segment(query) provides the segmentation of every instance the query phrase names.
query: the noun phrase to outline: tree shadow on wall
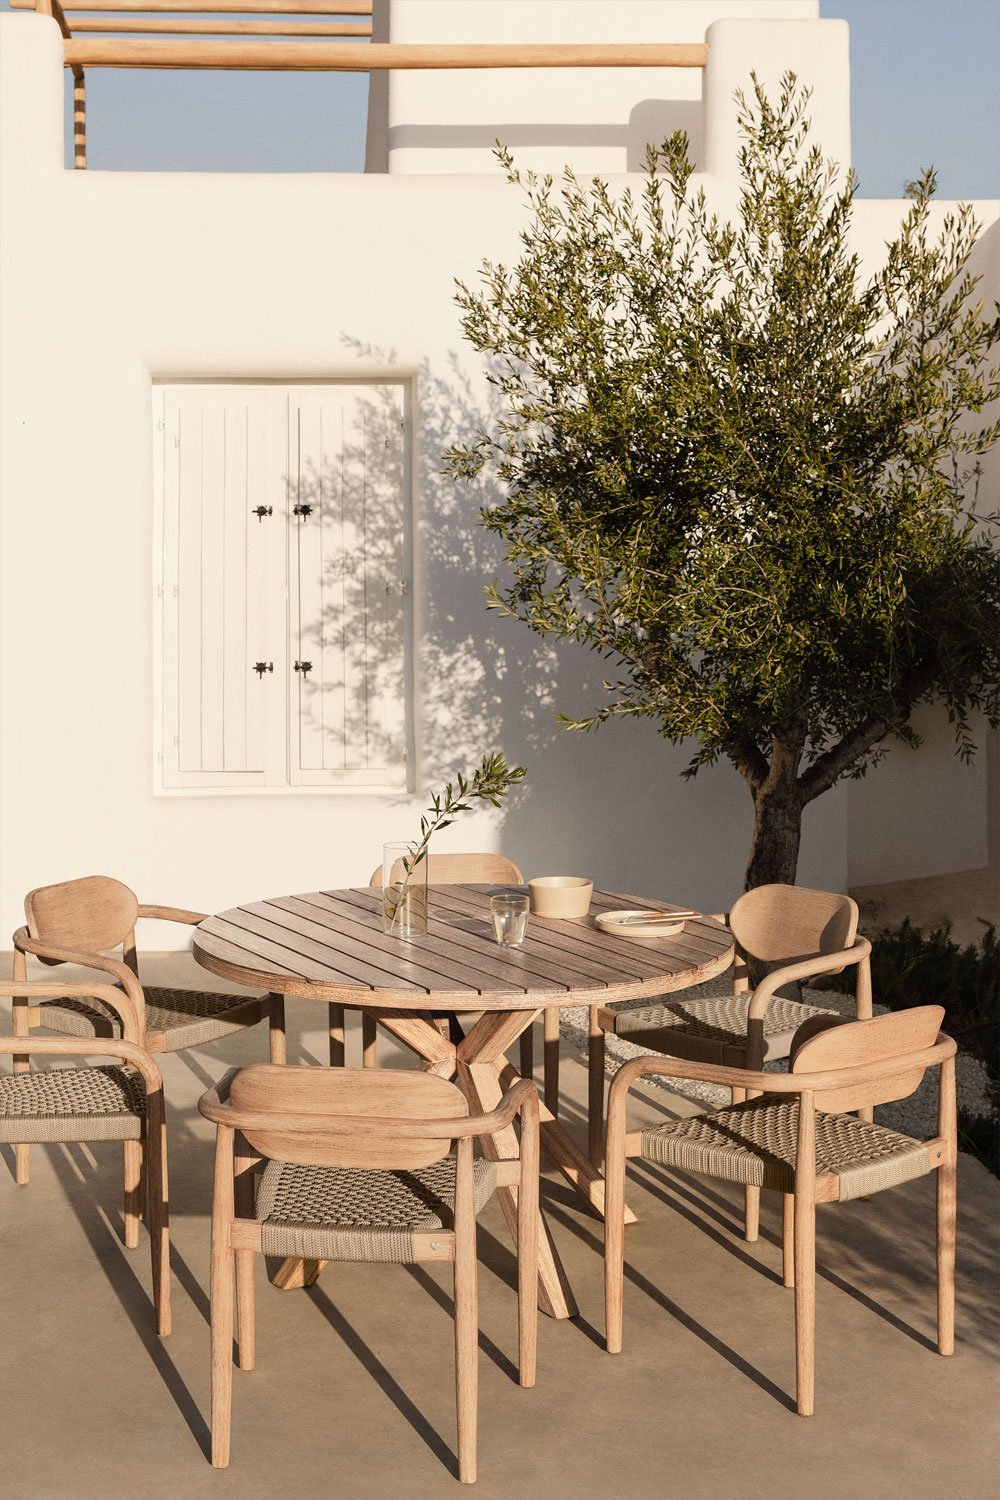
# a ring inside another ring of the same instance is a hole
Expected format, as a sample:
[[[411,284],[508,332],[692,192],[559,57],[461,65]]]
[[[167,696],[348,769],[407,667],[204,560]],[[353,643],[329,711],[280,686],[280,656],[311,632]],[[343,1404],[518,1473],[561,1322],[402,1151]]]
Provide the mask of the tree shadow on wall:
[[[585,655],[571,646],[554,646],[487,609],[482,587],[503,569],[503,543],[479,525],[479,510],[499,497],[489,479],[459,484],[441,472],[444,452],[452,443],[469,440],[497,415],[498,399],[491,386],[477,390],[452,357],[444,374],[424,363],[412,385],[413,405],[407,432],[401,431],[399,406],[390,392],[395,353],[349,338],[347,347],[369,370],[376,362],[388,375],[358,400],[352,422],[289,476],[291,502],[311,509],[298,526],[311,529],[310,558],[321,555],[322,593],[313,611],[303,608],[300,623],[301,651],[315,666],[300,684],[306,738],[334,764],[359,765],[361,755],[373,756],[400,715],[402,609],[392,586],[407,571],[415,581],[410,601],[413,621],[410,717],[416,742],[418,791],[474,767],[485,752],[497,748],[529,768],[527,791],[505,810],[504,849],[528,868],[593,861],[594,830],[586,815],[597,773],[593,747],[561,733],[553,718],[571,687],[575,699]],[[412,508],[400,503],[407,459],[412,467]],[[466,819],[454,844],[468,847],[471,831]]]
[[[573,643],[547,641],[486,607],[482,587],[505,569],[503,542],[479,525],[479,512],[500,497],[490,477],[459,483],[442,473],[443,454],[452,444],[469,441],[498,418],[500,398],[488,381],[469,378],[455,353],[432,369],[426,361],[412,381],[411,430],[401,434],[398,404],[388,396],[396,354],[345,335],[344,344],[359,366],[358,382],[371,382],[335,463],[322,457],[293,477],[301,503],[311,504],[324,526],[344,527],[346,567],[338,562],[335,544],[323,568],[323,599],[302,617],[301,650],[312,660],[326,651],[324,688],[316,671],[300,685],[308,732],[335,756],[337,736],[357,754],[381,743],[380,702],[397,721],[404,683],[400,665],[401,600],[385,592],[385,578],[399,578],[409,548],[403,522],[412,530],[413,566],[410,718],[415,730],[415,770],[409,785],[422,796],[496,748],[529,770],[524,788],[504,807],[501,849],[529,873],[582,873],[610,889],[639,891],[717,909],[740,884],[750,819],[739,788],[724,768],[692,790],[675,779],[689,757],[685,747],[667,746],[651,724],[616,723],[603,728],[600,738],[560,731],[553,716],[559,708],[574,715],[602,700],[605,664]],[[493,847],[496,821],[490,813],[490,832],[477,832],[474,814],[441,838],[438,848]],[[409,518],[398,500],[409,462],[414,503]],[[403,826],[416,825],[412,801],[406,807]],[[356,549],[363,535],[365,568]]]

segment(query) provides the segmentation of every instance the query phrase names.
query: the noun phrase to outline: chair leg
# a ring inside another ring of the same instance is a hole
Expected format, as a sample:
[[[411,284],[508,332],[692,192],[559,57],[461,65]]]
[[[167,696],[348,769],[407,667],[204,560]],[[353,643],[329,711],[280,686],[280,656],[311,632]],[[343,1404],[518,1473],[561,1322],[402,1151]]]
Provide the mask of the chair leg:
[[[600,1169],[603,1157],[604,1115],[604,1096],[606,1061],[606,1042],[604,1030],[597,1024],[597,1007],[590,1007],[588,1062],[589,1084],[588,1115],[589,1154],[593,1167]]]
[[[937,1231],[937,1301],[938,1353],[945,1356],[953,1355],[954,1349],[955,1271],[957,1193],[957,1174],[956,1163],[941,1165],[937,1170],[936,1197]]]
[[[252,1370],[255,1366],[255,1284],[256,1252],[251,1249],[235,1250],[235,1272],[238,1364],[242,1370]],[[234,1166],[234,1207],[236,1217],[253,1220],[255,1211],[255,1172],[256,1156],[245,1147],[243,1138],[239,1135]]]
[[[127,1248],[132,1249],[138,1247],[142,1200],[142,1142],[135,1140],[128,1140],[123,1143],[123,1171],[124,1243]]]
[[[12,1035],[17,1036],[27,1036],[29,1032],[27,1000],[14,997],[12,1009]],[[30,1147],[26,1144],[15,1144],[15,1181],[17,1185],[27,1185],[29,1181]],[[28,1055],[14,1054],[12,1068],[15,1075],[28,1071],[30,1065]],[[14,959],[14,978],[25,977],[25,962],[23,954],[16,952]]]
[[[364,1068],[377,1068],[377,1027],[375,1019],[366,1011],[362,1011],[362,1059]]]
[[[467,1484],[475,1483],[477,1475],[478,1337],[478,1308],[476,1231],[472,1176],[472,1140],[465,1138],[459,1141],[456,1181],[454,1293],[455,1323],[456,1387],[459,1480]]]
[[[20,1185],[28,1185],[30,1177],[30,1147],[25,1144],[15,1144],[14,1150],[15,1156],[15,1184]]]
[[[270,1003],[269,1026],[269,1055],[271,1064],[285,1065],[287,1059],[287,1047],[285,1021],[285,1000],[283,995],[272,993],[269,997]]]
[[[213,1467],[225,1468],[229,1465],[230,1447],[232,1386],[233,1300],[233,1253],[231,1247],[230,1230],[233,1214],[233,1177],[232,1132],[219,1127],[217,1139],[213,1199],[210,1288],[211,1312],[211,1460]]]
[[[782,1197],[782,1236],[783,1282],[785,1286],[791,1288],[795,1285],[794,1264],[794,1194],[784,1193]]]
[[[170,1273],[169,1254],[169,1199],[167,1169],[167,1141],[162,1089],[147,1094],[146,1135],[144,1145],[144,1175],[146,1187],[146,1207],[151,1253],[154,1305],[158,1335],[167,1336],[171,1331]]]
[[[794,1274],[797,1411],[801,1416],[813,1415],[814,1403],[815,1331],[815,1202],[806,1195],[797,1194],[793,1196],[794,1232]]]
[[[759,1187],[747,1185],[744,1194],[744,1238],[746,1242],[753,1243],[757,1241],[759,1233],[760,1193]],[[744,1102],[747,1097],[746,1089],[733,1087],[731,1091],[731,1100],[734,1105]]]
[[[238,1334],[237,1351],[239,1368],[243,1370],[253,1370],[255,1366],[255,1276],[256,1256],[254,1250],[242,1249],[235,1252],[237,1330]]]
[[[521,1035],[519,1039],[520,1073],[524,1078],[531,1079],[534,1072],[534,1022]]]
[[[538,1300],[539,1172],[539,1137],[536,1105],[534,1117],[530,1120],[523,1114],[520,1147],[520,1179],[517,1210],[518,1314],[519,1384],[527,1389],[533,1387],[536,1380]]]
[[[757,1241],[759,1233],[760,1195],[760,1187],[752,1185],[746,1185],[744,1195],[745,1199],[744,1210],[745,1220],[744,1237],[746,1242],[753,1243]]]
[[[622,1348],[626,1147],[623,1111],[620,1118],[611,1110],[609,1102],[605,1157],[605,1291],[606,1347],[609,1353],[618,1354]]]
[[[543,1019],[544,1049],[544,1103],[554,1117],[558,1117],[559,1100],[560,1022],[559,1008],[553,1006],[545,1009]]]
[[[331,1003],[328,1008],[328,1023],[330,1066],[335,1067],[343,1067],[345,1063],[345,1014],[343,1006]]]

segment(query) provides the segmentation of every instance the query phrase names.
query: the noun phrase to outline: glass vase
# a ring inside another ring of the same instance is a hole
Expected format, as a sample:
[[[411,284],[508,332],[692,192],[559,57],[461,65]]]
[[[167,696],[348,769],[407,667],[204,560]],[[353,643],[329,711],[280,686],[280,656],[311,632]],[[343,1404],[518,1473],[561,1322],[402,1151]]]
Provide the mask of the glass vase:
[[[413,865],[413,855],[410,845],[404,842],[385,843],[383,849],[382,924],[384,933],[403,939],[407,939],[427,932],[428,911],[427,862],[426,856]]]

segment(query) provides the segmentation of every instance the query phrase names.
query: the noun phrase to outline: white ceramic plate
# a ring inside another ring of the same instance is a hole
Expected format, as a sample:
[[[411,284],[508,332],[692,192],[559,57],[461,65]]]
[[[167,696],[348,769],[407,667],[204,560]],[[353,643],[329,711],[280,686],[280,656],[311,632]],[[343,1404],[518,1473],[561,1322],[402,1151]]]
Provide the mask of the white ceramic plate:
[[[596,916],[595,922],[603,931],[630,938],[660,938],[674,936],[683,931],[685,919],[672,919],[668,914],[652,913],[648,911],[630,910],[603,913]]]

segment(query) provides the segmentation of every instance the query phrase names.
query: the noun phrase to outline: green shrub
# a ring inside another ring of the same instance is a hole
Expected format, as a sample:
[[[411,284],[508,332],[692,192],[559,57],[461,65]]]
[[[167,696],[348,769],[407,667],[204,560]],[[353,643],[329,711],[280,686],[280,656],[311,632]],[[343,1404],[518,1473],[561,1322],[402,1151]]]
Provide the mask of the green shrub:
[[[872,971],[874,1000],[895,1010],[936,1002],[946,1008],[945,1030],[954,1037],[962,1051],[978,1059],[986,1067],[993,1103],[993,1118],[972,1117],[959,1109],[959,1147],[975,1155],[1000,1177],[1000,1140],[998,1136],[998,1110],[1000,1106],[1000,946],[995,925],[983,921],[983,934],[978,943],[961,947],[952,937],[949,922],[926,934],[905,919],[900,926],[879,931],[873,938]],[[850,970],[823,984],[853,992],[854,978]]]

